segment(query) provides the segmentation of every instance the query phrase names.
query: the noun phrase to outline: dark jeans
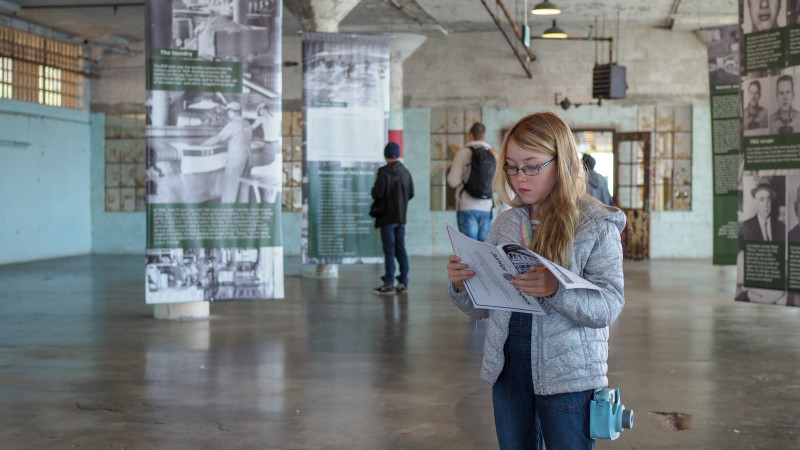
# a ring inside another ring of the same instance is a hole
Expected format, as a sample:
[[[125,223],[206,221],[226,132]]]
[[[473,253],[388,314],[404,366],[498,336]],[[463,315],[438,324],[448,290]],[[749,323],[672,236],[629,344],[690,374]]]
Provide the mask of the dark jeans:
[[[385,274],[382,278],[385,284],[394,285],[395,261],[395,257],[399,265],[400,274],[397,278],[398,283],[408,284],[408,277],[409,265],[404,243],[405,227],[403,224],[390,224],[380,227],[383,250],[385,261]]]
[[[531,368],[531,314],[513,312],[509,326],[509,336],[505,345],[505,364],[502,372],[493,387],[493,400],[496,430],[501,449],[530,449],[543,450],[545,445],[548,450],[570,449],[595,449],[595,441],[589,438],[589,407],[593,389],[581,392],[550,395],[537,395],[533,390]]]

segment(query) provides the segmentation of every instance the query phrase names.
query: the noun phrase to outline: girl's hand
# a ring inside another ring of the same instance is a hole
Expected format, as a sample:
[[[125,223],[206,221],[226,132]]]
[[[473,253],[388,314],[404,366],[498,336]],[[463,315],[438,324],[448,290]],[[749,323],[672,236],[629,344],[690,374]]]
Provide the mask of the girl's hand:
[[[539,270],[542,268],[531,267],[527,272],[520,274],[516,274],[511,283],[517,286],[526,294],[535,297],[546,297],[554,294],[558,291],[559,281],[551,274],[549,270]]]
[[[460,262],[461,258],[456,255],[450,255],[448,261],[447,268],[448,276],[452,284],[455,291],[458,292],[465,290],[464,281],[474,276],[475,272],[469,269],[467,265]]]

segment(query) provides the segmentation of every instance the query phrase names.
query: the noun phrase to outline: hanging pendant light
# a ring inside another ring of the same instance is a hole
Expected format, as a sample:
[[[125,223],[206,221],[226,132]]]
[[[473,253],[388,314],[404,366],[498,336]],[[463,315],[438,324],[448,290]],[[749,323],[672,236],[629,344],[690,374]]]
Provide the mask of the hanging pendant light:
[[[531,13],[535,15],[549,15],[560,14],[561,10],[553,3],[547,0],[545,0],[535,6]]]
[[[563,39],[567,38],[566,32],[557,26],[556,21],[557,20],[553,20],[552,27],[546,29],[542,35],[542,38],[553,39]]]

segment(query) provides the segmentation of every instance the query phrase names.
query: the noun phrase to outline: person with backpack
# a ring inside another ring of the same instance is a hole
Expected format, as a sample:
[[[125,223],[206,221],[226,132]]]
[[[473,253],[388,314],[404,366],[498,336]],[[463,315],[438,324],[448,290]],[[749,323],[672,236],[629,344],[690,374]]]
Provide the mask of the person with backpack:
[[[458,228],[460,232],[476,240],[484,241],[491,225],[493,201],[492,181],[497,164],[498,153],[485,141],[485,126],[478,121],[469,130],[469,143],[454,156],[452,165],[447,176],[448,185],[455,189],[456,207]]]
[[[370,215],[375,218],[375,227],[380,229],[382,245],[385,262],[385,273],[382,278],[383,284],[372,291],[377,294],[384,295],[401,294],[407,292],[409,265],[404,242],[406,217],[409,200],[414,197],[413,181],[409,172],[399,160],[400,154],[399,144],[390,141],[384,148],[384,156],[387,164],[379,168],[371,193],[374,202],[370,209]],[[399,265],[399,274],[396,279],[399,284],[395,285],[395,258]]]

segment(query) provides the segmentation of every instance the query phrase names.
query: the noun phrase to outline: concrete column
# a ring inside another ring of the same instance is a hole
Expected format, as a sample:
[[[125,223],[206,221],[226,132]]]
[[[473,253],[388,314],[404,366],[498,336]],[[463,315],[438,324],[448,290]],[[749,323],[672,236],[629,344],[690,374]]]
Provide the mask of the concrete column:
[[[345,16],[358,4],[361,0],[341,0],[337,1],[323,0],[284,0],[284,5],[300,22],[303,31],[323,32],[334,33],[338,32],[338,25]],[[323,264],[321,265],[304,265],[301,272],[301,276],[307,278],[338,278],[338,264]]]
[[[284,5],[300,22],[303,31],[329,32],[333,33],[338,32],[338,25],[361,0],[284,0]]]
[[[186,303],[178,303],[158,304],[154,306],[154,318],[164,320],[186,320],[205,319],[209,317],[210,313],[210,302],[188,302]]]
[[[389,126],[389,140],[398,143],[403,148],[402,142],[403,134],[403,64],[405,59],[416,51],[422,43],[426,40],[426,36],[406,33],[399,33],[394,35],[391,41],[390,78],[390,103]]]

